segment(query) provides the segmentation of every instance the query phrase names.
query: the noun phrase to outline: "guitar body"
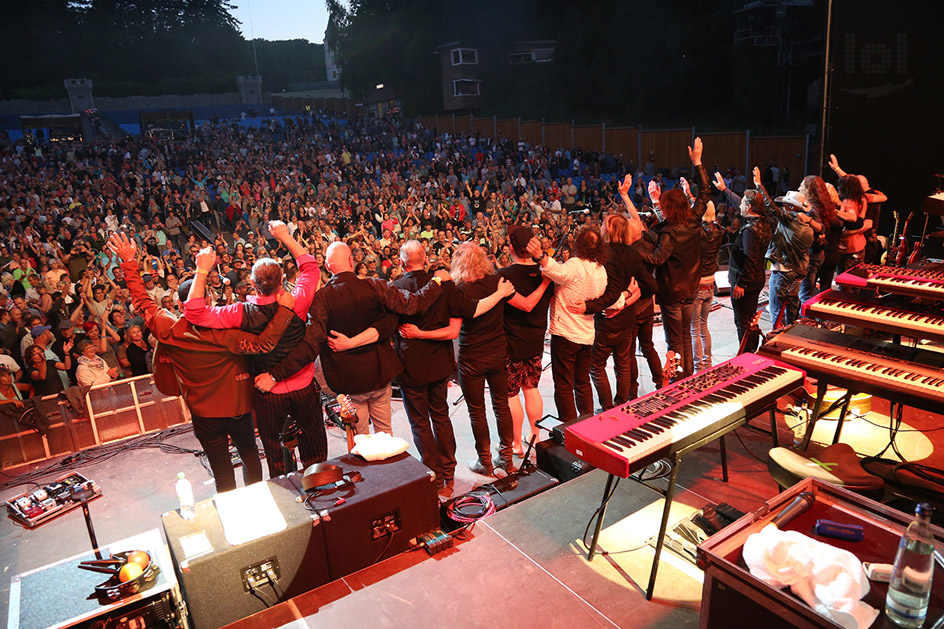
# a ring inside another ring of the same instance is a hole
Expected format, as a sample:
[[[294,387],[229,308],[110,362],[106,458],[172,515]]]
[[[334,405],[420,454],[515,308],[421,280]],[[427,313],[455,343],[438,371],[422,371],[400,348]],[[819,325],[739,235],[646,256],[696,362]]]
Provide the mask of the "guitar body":
[[[681,359],[673,350],[668,350],[666,354],[666,361],[663,367],[662,389],[666,387],[671,383],[673,379],[679,375],[681,368]]]
[[[909,246],[907,238],[907,229],[915,213],[911,212],[906,220],[905,220],[900,237],[900,241],[898,249],[896,253],[895,264],[900,267],[905,265],[909,258]]]
[[[355,423],[356,421],[357,409],[350,397],[347,394],[337,395],[337,400],[341,406],[340,414],[345,431],[348,449],[349,454],[354,446]]]

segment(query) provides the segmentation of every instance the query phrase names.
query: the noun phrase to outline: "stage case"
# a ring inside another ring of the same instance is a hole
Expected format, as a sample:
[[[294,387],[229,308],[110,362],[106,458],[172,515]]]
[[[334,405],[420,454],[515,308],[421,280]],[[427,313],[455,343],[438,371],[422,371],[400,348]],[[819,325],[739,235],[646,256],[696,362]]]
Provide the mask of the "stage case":
[[[911,516],[828,483],[808,478],[770,500],[761,508],[745,516],[698,546],[698,561],[705,574],[701,612],[701,628],[729,629],[735,616],[738,625],[773,629],[793,627],[839,627],[815,612],[787,589],[778,590],[763,583],[751,575],[742,558],[741,551],[747,537],[763,528],[802,491],[812,491],[816,499],[811,509],[785,525],[785,529],[798,531],[818,540],[851,552],[864,562],[893,563],[901,534],[910,522]],[[866,535],[860,543],[815,536],[813,531],[818,518],[863,526]],[[931,626],[944,615],[944,572],[938,567],[935,572],[926,625]],[[871,627],[875,629],[898,627],[883,614],[888,584],[871,582],[870,593],[862,600],[882,612]],[[944,543],[944,529],[932,527],[939,547]]]
[[[160,569],[156,582],[151,588],[107,605],[101,603],[94,597],[95,587],[109,579],[108,575],[79,569],[78,565],[84,561],[97,559],[92,550],[13,577],[11,582],[7,629],[43,629],[55,627],[187,627],[183,618],[181,598],[170,555],[157,528],[144,533],[101,547],[102,554],[106,559],[112,553],[134,550],[146,550]],[[127,619],[127,624],[120,624],[121,617]]]

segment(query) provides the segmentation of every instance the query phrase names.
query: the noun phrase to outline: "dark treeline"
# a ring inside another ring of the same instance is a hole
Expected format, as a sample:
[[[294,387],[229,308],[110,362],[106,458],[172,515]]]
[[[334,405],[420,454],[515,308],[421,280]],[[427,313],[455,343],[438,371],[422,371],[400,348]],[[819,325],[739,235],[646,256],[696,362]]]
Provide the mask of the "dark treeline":
[[[4,3],[4,25],[0,45],[0,98],[63,98],[65,78],[91,78],[95,84],[95,95],[110,96],[175,93],[234,92],[236,75],[256,73],[252,44],[243,38],[225,0],[33,0]],[[277,42],[256,40],[259,72],[264,76],[264,88],[276,91],[295,81],[324,80],[323,46],[300,40]]]
[[[602,111],[622,122],[646,121],[652,125],[675,120],[706,121],[723,126],[732,122],[763,122],[777,107],[776,49],[733,45],[737,9],[745,4],[741,0],[481,0],[325,0],[338,29],[328,37],[339,47],[345,86],[360,98],[379,82],[396,88],[407,114],[430,113],[443,109],[437,46],[455,41],[477,45],[479,49],[506,50],[510,42],[524,40],[557,40],[553,64],[510,65],[502,54],[480,58],[482,76],[487,78],[482,87],[482,114],[560,119],[600,118]],[[816,11],[809,9],[811,28],[819,28]],[[805,123],[806,109],[800,106],[795,123]],[[806,83],[796,94],[804,100]]]

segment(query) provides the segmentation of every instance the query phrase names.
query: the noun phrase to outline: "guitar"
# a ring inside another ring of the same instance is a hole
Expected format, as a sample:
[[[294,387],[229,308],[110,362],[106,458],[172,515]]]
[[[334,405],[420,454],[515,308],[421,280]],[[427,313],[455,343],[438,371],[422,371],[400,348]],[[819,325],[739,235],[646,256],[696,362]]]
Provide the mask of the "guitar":
[[[927,213],[921,239],[914,244],[912,252],[908,259],[908,265],[915,265],[920,259],[924,240],[927,234],[927,228],[929,219],[929,215]]]
[[[763,309],[757,311],[748,324],[748,328],[742,338],[737,354],[738,355],[745,353],[747,345],[752,336],[760,333],[759,325],[759,321],[764,311]]]
[[[896,253],[895,264],[900,267],[905,265],[905,264],[908,259],[908,247],[907,230],[915,212],[911,212],[905,221],[901,233],[899,246]]]
[[[890,240],[886,241],[886,250],[882,257],[882,264],[890,264],[891,261],[897,257],[897,246],[900,215],[899,211],[894,211],[895,225],[893,234]]]
[[[674,378],[681,374],[681,358],[672,350],[668,350],[666,354],[666,361],[663,367],[662,389],[668,386]]]
[[[357,409],[349,395],[343,394],[337,396],[337,400],[340,405],[340,410],[339,414],[346,434],[348,450],[350,453],[354,446],[354,430],[357,417]]]

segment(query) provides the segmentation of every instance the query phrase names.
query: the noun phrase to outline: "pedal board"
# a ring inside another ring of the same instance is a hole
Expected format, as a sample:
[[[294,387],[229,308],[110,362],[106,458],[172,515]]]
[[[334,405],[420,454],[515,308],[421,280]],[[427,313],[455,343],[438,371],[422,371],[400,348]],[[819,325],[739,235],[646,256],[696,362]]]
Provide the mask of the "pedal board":
[[[9,516],[29,528],[34,528],[47,521],[55,518],[80,506],[83,500],[89,501],[101,496],[102,492],[95,482],[77,472],[71,472],[60,477],[55,481],[14,497],[6,502]]]

